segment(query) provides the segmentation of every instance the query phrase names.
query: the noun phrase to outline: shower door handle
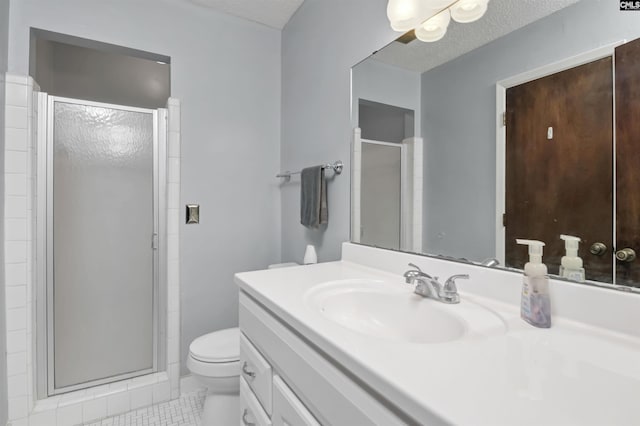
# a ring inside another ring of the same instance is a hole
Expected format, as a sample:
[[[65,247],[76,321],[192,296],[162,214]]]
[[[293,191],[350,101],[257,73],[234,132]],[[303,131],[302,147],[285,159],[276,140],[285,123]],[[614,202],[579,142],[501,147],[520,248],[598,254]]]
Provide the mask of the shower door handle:
[[[157,233],[153,233],[152,236],[152,248],[153,250],[157,250],[158,248],[158,235]]]

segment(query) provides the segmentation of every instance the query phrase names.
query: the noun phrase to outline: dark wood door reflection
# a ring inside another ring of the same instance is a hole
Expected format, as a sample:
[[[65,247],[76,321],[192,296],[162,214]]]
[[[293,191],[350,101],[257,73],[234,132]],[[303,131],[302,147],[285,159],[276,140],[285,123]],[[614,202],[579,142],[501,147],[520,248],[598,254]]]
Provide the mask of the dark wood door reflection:
[[[634,40],[615,49],[616,105],[616,234],[617,241],[616,250],[621,251],[631,249],[640,255],[640,40]],[[616,270],[616,284],[640,286],[640,263],[638,258],[624,261],[617,261]]]
[[[564,251],[564,243],[560,238],[561,234],[575,235],[582,239],[578,256],[583,258],[587,279],[609,282],[613,279],[613,78],[612,59],[609,57],[507,89],[506,132],[506,165],[505,266],[522,268],[528,259],[527,248],[516,244],[516,238],[538,239],[546,243],[544,260],[551,274],[557,274]],[[590,246],[598,242],[605,244],[608,249],[601,257],[590,253]]]

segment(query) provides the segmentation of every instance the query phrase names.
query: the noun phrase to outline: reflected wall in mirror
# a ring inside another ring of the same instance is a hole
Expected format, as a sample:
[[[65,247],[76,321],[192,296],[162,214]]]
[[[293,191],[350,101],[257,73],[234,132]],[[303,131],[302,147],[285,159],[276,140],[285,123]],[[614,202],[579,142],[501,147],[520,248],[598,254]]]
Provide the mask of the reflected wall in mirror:
[[[519,2],[492,0],[484,18],[476,23],[450,27],[446,38],[436,43],[394,42],[353,67],[353,141],[352,242],[479,262],[496,257],[502,266],[521,269],[527,260],[527,248],[515,244],[515,238],[539,239],[546,243],[544,260],[551,274],[558,274],[565,246],[561,233],[581,238],[578,255],[583,259],[587,280],[640,287],[640,228],[640,120],[640,40],[640,13],[620,10],[618,2],[605,0]]]

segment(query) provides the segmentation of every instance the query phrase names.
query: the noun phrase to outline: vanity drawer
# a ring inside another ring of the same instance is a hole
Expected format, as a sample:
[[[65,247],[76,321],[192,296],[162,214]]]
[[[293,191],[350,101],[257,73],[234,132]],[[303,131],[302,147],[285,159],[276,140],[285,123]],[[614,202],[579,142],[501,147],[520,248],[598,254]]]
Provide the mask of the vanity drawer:
[[[240,343],[240,355],[241,375],[253,391],[267,413],[271,416],[272,410],[272,368],[269,363],[246,337],[244,334],[241,334]]]
[[[241,426],[271,426],[271,421],[247,383],[244,378],[240,378],[240,422]]]
[[[276,375],[273,380],[273,408],[272,421],[274,426],[321,426],[309,411],[293,392],[280,377]]]

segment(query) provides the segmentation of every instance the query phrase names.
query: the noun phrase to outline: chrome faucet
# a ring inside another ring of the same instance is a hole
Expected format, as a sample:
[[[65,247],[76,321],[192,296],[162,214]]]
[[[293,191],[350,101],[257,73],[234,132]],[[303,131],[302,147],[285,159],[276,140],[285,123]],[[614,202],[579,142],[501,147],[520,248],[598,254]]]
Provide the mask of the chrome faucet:
[[[404,273],[406,283],[416,285],[414,292],[421,296],[437,300],[444,303],[453,304],[459,303],[460,299],[455,281],[458,279],[468,279],[469,275],[464,274],[458,275],[454,275],[447,279],[443,287],[440,283],[437,277],[433,277],[425,273],[415,264],[409,263],[412,268]]]
[[[495,258],[488,258],[481,262],[480,265],[488,267],[495,267],[500,265],[500,261]]]
[[[416,265],[410,262],[409,265],[415,269],[408,270],[404,274],[406,284],[416,284],[414,292],[424,297],[439,299],[440,286],[441,287],[437,277],[433,277],[425,273]]]

